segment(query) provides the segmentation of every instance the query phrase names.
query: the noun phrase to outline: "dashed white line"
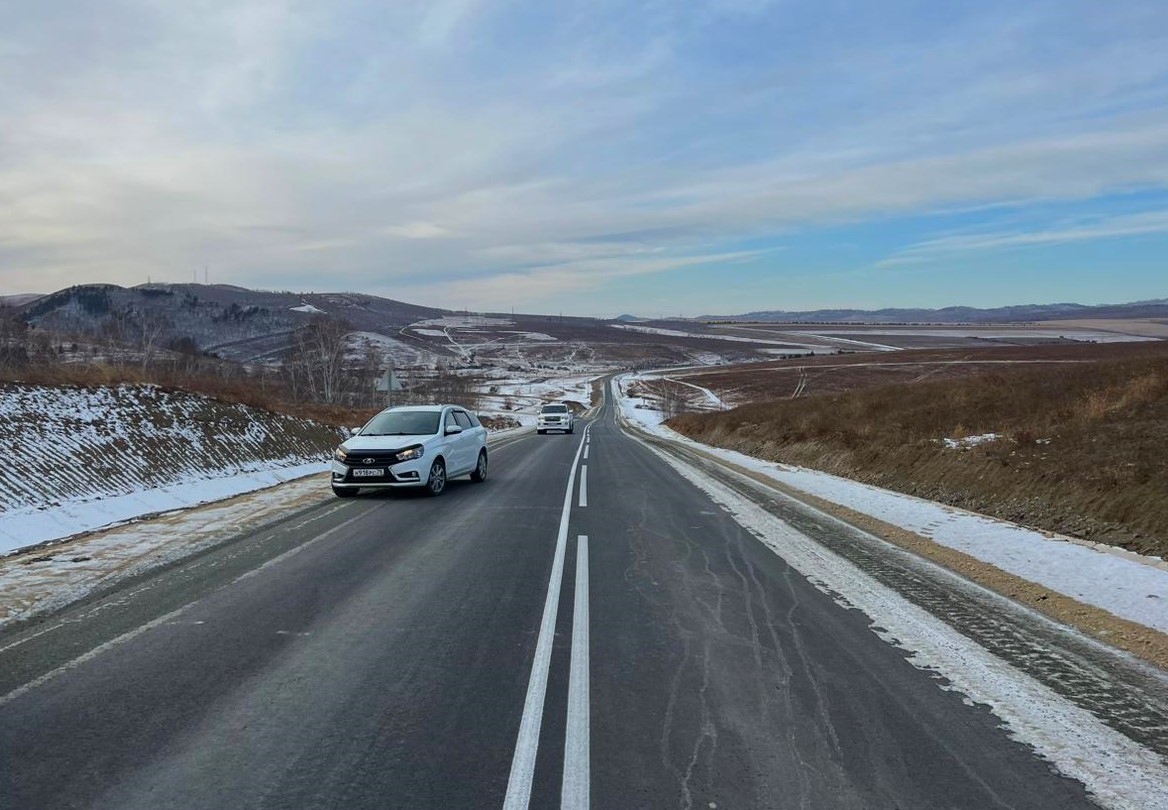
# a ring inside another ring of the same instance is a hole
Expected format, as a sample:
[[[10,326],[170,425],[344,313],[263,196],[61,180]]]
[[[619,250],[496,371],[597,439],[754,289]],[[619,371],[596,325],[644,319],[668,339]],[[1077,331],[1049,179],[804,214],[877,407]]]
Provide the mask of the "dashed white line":
[[[590,801],[590,717],[589,694],[590,688],[589,653],[588,536],[580,535],[578,539],[574,606],[569,675],[568,702],[561,799],[561,810],[588,810]]]
[[[588,469],[587,465],[581,465],[580,470],[580,479],[579,498],[578,507],[587,507],[587,473]]]
[[[527,810],[529,806],[548,678],[563,570],[571,503],[577,469],[584,443],[582,438],[570,471],[564,498],[554,559],[531,673],[504,802],[504,810]]]

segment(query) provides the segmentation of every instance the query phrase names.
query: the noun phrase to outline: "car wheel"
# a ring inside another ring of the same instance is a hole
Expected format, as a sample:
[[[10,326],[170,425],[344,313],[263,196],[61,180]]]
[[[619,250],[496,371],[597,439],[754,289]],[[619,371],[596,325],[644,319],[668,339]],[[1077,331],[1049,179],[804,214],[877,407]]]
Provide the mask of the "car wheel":
[[[573,434],[574,432],[574,427],[570,427],[566,432],[569,434]]]
[[[488,462],[486,450],[481,450],[478,457],[478,461],[475,470],[471,473],[470,477],[473,482],[480,483],[486,480],[488,468]]]
[[[543,429],[537,429],[537,433],[542,436],[545,432],[545,430]]]
[[[341,488],[333,487],[332,490],[335,496],[343,498],[356,496],[358,494],[358,490],[354,488]]]
[[[442,494],[446,485],[446,469],[442,460],[438,459],[432,464],[426,484],[426,491],[429,496],[437,496]]]

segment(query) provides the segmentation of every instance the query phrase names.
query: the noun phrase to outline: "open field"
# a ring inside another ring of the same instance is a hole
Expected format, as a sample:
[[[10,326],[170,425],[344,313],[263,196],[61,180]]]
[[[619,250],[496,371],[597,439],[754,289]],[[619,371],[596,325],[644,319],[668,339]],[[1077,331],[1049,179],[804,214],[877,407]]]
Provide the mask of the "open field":
[[[838,351],[890,351],[915,348],[973,348],[1014,345],[1040,345],[1086,343],[1132,342],[1168,336],[1168,326],[1163,334],[1147,330],[1148,321],[1089,321],[1085,320],[1026,324],[943,324],[786,324],[768,323],[710,324],[711,331],[743,339],[764,339]]]
[[[978,364],[945,352],[897,354],[896,360],[912,360],[909,366],[869,365],[866,358],[836,358],[711,372],[678,377],[740,401],[746,394],[764,400],[723,412],[682,414],[669,422],[672,427],[698,440],[770,460],[810,467],[1024,524],[1157,555],[1168,554],[1168,343],[997,348],[977,353]],[[808,381],[800,397],[790,398],[801,372]]]
[[[1070,343],[1040,346],[983,346],[975,350],[939,349],[906,350],[883,354],[863,353],[808,357],[671,373],[670,377],[709,389],[730,405],[740,405],[758,401],[813,396],[893,384],[915,385],[928,381],[951,380],[1027,366],[1050,368],[1068,364],[1098,361],[1111,361],[1168,355],[1168,343],[1157,341],[1134,343],[1096,344]]]
[[[1048,323],[1058,328],[1085,328],[1131,335],[1168,339],[1168,320],[1164,319],[1081,319],[1077,320],[1053,321]]]

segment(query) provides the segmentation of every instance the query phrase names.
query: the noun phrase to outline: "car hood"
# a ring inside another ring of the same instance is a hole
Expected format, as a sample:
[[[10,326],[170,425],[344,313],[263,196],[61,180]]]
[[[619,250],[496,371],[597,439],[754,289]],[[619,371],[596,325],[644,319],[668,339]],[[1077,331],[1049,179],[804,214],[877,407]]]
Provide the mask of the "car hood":
[[[420,435],[408,435],[366,436],[360,435],[349,438],[340,445],[347,451],[355,451],[381,449],[398,449],[422,443],[430,439],[435,438],[436,434],[424,434]]]

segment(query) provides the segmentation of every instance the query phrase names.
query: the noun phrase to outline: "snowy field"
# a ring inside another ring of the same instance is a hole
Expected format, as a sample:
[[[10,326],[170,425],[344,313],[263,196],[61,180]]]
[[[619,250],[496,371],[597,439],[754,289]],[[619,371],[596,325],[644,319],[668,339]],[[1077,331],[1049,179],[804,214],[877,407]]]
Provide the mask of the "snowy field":
[[[534,426],[540,408],[544,403],[568,401],[577,402],[587,408],[593,404],[592,382],[604,372],[598,370],[564,377],[528,377],[515,375],[496,368],[488,374],[478,414],[498,417],[510,417],[523,426]]]
[[[440,356],[418,343],[373,332],[354,332],[349,335],[349,347],[346,358],[353,361],[361,361],[372,353],[382,366],[391,365],[396,368],[419,367],[433,367]]]
[[[722,334],[715,332],[705,332],[697,333],[663,328],[640,326],[625,324],[609,324],[613,328],[648,334],[706,340],[715,340],[739,343],[744,343],[765,346],[779,346],[800,349],[821,351],[825,348],[821,344],[807,343],[802,343],[798,341],[757,338],[735,335]]]

